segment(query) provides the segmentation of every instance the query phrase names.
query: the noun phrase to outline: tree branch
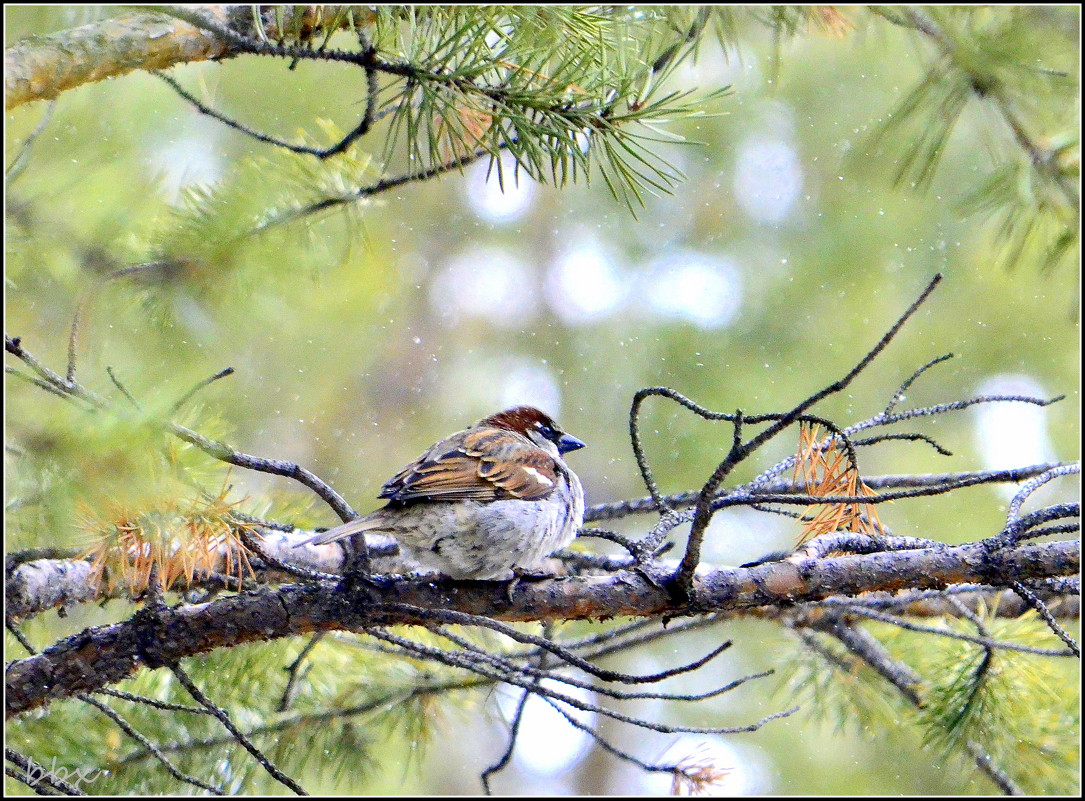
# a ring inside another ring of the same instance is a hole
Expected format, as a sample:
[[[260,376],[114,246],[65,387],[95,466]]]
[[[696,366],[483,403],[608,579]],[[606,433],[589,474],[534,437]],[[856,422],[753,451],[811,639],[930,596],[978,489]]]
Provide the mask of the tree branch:
[[[5,50],[5,105],[8,110],[29,102],[54,98],[63,92],[85,84],[123,75],[137,69],[151,70],[164,69],[183,63],[224,58],[234,54],[226,41],[187,22],[159,14],[140,14],[104,20],[54,34],[26,39]]]
[[[8,718],[71,695],[95,691],[132,675],[143,667],[158,667],[216,648],[334,629],[361,631],[377,626],[428,624],[426,619],[410,612],[410,607],[450,610],[507,621],[569,620],[624,615],[632,616],[677,615],[686,611],[667,592],[636,573],[623,572],[613,576],[565,578],[526,584],[517,590],[515,604],[508,599],[505,582],[395,581],[382,588],[364,585],[344,604],[344,590],[328,584],[290,585],[273,592],[239,595],[204,604],[166,608],[113,625],[90,629],[60,641],[38,655],[9,663],[6,674]],[[1077,573],[1080,565],[1078,541],[1027,545],[990,552],[982,544],[791,562],[774,562],[747,569],[722,569],[695,576],[700,611],[717,611],[806,602],[833,596],[907,587],[934,588],[962,582],[1002,584]]]

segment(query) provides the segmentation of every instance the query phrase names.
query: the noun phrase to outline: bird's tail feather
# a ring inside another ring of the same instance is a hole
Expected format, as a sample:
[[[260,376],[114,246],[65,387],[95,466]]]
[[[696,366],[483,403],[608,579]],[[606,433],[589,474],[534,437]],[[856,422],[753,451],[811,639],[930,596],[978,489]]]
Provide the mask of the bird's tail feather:
[[[362,532],[382,528],[380,520],[371,517],[367,517],[347,523],[320,533],[304,541],[298,543],[293,547],[299,547],[305,545],[324,545],[341,540]]]

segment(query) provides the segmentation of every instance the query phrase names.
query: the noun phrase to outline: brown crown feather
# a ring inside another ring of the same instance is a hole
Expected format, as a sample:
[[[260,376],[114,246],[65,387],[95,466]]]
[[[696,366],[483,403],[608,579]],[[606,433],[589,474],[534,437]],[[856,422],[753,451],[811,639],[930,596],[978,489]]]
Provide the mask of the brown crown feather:
[[[482,427],[487,426],[512,431],[523,435],[540,423],[558,431],[559,427],[549,416],[534,407],[526,406],[519,406],[495,414],[480,421],[475,427]]]

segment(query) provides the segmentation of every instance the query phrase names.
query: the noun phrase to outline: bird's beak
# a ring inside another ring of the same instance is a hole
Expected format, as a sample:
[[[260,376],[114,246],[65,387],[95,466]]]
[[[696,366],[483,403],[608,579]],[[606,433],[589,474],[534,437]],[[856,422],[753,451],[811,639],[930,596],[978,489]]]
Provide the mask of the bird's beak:
[[[585,447],[585,443],[579,439],[568,434],[562,434],[556,443],[559,453],[563,454],[572,451]]]

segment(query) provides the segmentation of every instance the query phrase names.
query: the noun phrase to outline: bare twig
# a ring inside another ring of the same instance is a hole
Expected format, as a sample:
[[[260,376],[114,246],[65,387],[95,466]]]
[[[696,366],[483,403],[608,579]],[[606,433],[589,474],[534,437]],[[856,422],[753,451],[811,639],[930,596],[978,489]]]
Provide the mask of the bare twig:
[[[35,128],[22,142],[14,158],[5,171],[5,183],[8,188],[22,175],[29,163],[30,154],[37,139],[44,131],[50,122],[56,107],[56,101],[52,100],[47,103],[45,111]]]
[[[162,426],[171,433],[221,461],[249,469],[294,479],[310,489],[327,502],[343,521],[353,520],[359,516],[338,492],[310,471],[294,463],[280,460],[266,459],[237,451],[223,442],[210,439],[188,428],[172,422],[161,422]],[[68,381],[47,368],[21,346],[21,339],[5,336],[5,349],[27,364],[58,394],[81,399],[100,409],[110,409],[109,404],[105,399],[74,381]]]
[[[206,709],[221,722],[238,743],[242,745],[273,778],[299,795],[309,795],[306,791],[295,781],[284,773],[268,759],[232,721],[227,713],[208,699],[179,665],[175,663],[168,666],[170,670],[195,701]]]
[[[79,699],[100,711],[117,725],[123,732],[136,741],[165,768],[170,775],[184,783],[198,787],[214,795],[226,795],[225,791],[216,786],[184,773],[177,768],[154,743],[137,730],[117,712],[101,701],[89,695],[80,695]]]
[[[194,386],[171,407],[170,414],[176,414],[183,405],[201,389],[216,381],[231,375],[235,372],[233,367],[227,367],[213,375],[199,382]]]
[[[1015,522],[1020,515],[1021,508],[1030,495],[1036,491],[1039,487],[1060,476],[1076,474],[1080,474],[1080,464],[1076,463],[1058,466],[1026,482],[1016,494],[1011,501],[1007,515],[1007,526]]]
[[[914,623],[897,616],[858,606],[852,606],[848,609],[855,614],[890,624],[906,630],[925,633],[970,642],[992,651],[996,649],[1015,651],[1040,655],[1057,657],[1076,656],[1072,651],[1041,648],[996,640],[983,636],[974,636],[946,629]]]
[[[45,767],[37,763],[9,746],[5,746],[5,758],[20,770],[16,771],[6,767],[7,775],[25,784],[40,795],[56,795],[83,796],[87,794],[75,786],[55,776]]]
[[[1020,582],[1015,581],[1009,585],[1012,589],[1031,606],[1035,609],[1051,630],[1064,642],[1074,655],[1081,659],[1080,646],[1059,624],[1045,604],[1033,593]]]
[[[115,374],[111,366],[107,366],[106,369],[107,374],[116,388],[120,391],[129,402],[137,411],[141,411],[140,405]]]
[[[925,474],[889,475],[864,478],[864,482],[872,489],[928,487],[943,485],[972,486],[988,483],[1016,483],[1045,472],[1060,465],[1053,463],[1005,470]],[[653,498],[648,497],[630,500],[592,505],[585,510],[585,522],[618,519],[632,515],[649,513],[657,510]],[[748,492],[755,499],[759,493],[781,494],[799,492],[802,487],[789,480],[753,482],[733,488],[724,488],[715,495],[715,499],[724,498],[737,493]],[[674,508],[688,507],[695,504],[697,492],[684,492],[663,497],[664,505]],[[787,469],[790,463],[781,468],[774,466],[773,471],[777,473]],[[958,482],[972,482],[959,485]]]
[[[336,196],[323,199],[270,217],[238,237],[240,239],[260,234],[274,227],[336,207],[355,203],[360,200],[391,190],[412,182],[421,182],[464,167],[486,156],[493,158],[493,154],[487,150],[481,149],[471,154],[454,158],[447,162],[419,171],[381,179],[370,185]],[[507,147],[507,143],[502,143],[501,148]]]
[[[285,712],[291,705],[300,680],[304,675],[301,669],[303,662],[324,636],[326,632],[317,632],[310,637],[295,660],[289,666],[282,668],[288,673],[288,680],[277,708],[277,712]]]

